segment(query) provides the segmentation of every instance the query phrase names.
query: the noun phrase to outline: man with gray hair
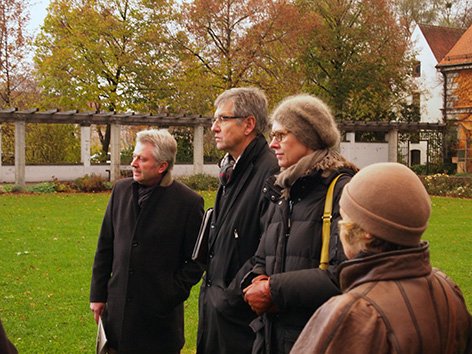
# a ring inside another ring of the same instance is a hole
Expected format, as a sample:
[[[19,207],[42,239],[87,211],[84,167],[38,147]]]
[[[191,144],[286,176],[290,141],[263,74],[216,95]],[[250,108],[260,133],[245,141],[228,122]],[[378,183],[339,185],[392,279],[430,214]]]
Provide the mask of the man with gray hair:
[[[250,353],[255,335],[248,324],[257,316],[243,300],[239,284],[243,274],[253,267],[250,261],[257,248],[262,230],[261,223],[268,204],[269,191],[262,192],[264,181],[278,170],[277,162],[263,135],[268,125],[267,102],[264,92],[256,88],[246,87],[230,89],[224,92],[215,100],[216,109],[211,129],[214,134],[217,149],[227,152],[220,164],[220,184],[217,194],[209,238],[206,266],[206,274],[202,283],[199,301],[199,321],[197,347],[197,354],[241,354]]]
[[[120,180],[114,186],[104,217],[98,241],[93,268],[90,297],[90,306],[96,322],[101,318],[108,341],[109,353],[159,353],[166,354],[179,353],[184,344],[184,329],[183,302],[188,298],[191,287],[201,279],[202,268],[190,259],[203,214],[203,199],[189,188],[173,179],[171,172],[175,161],[177,142],[167,130],[146,130],[138,133],[132,163],[133,177]]]

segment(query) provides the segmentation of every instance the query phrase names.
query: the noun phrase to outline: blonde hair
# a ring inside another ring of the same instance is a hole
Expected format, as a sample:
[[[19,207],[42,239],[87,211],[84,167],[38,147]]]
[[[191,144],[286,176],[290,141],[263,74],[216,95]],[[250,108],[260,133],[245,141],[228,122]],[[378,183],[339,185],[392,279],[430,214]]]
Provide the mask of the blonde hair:
[[[387,241],[370,234],[362,228],[356,223],[349,221],[339,220],[338,225],[340,231],[343,235],[346,242],[350,245],[359,245],[360,251],[355,257],[359,257],[377,254],[379,253],[405,249],[410,247],[408,246],[404,246]],[[371,236],[366,238],[366,234]]]

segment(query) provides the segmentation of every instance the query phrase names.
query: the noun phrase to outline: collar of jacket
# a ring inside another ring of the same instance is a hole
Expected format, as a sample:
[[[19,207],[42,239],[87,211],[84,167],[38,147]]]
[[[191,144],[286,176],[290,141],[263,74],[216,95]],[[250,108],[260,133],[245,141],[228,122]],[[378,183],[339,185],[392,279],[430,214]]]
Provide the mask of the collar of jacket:
[[[297,179],[289,192],[288,199],[295,199],[299,197],[303,198],[304,194],[312,191],[314,185],[322,184],[327,188],[333,179],[341,173],[352,177],[356,172],[349,168],[342,168],[335,171],[331,171],[330,175],[326,177],[322,177],[320,170],[314,171]],[[263,186],[263,191],[264,197],[277,204],[282,197],[283,188],[276,184],[276,176],[274,175],[266,180]]]
[[[164,187],[168,187],[172,184],[173,180],[172,171],[168,169],[163,176],[159,184],[159,186]]]
[[[337,170],[343,169],[350,170],[351,175],[358,171],[358,168],[353,164],[347,160],[338,152],[332,149],[327,149],[325,150],[318,150],[308,155],[301,158],[297,163],[282,171],[276,178],[276,185],[282,186],[282,196],[286,199],[290,199],[292,194],[291,189],[301,180],[307,177],[312,179],[312,177],[326,179],[330,182],[338,173]]]
[[[268,199],[272,202],[276,202],[280,200],[281,196],[282,188],[275,184],[276,177],[277,176],[273,175],[268,178],[264,182],[262,190],[264,198]]]
[[[161,180],[158,185],[154,186],[157,187],[168,187],[173,184],[174,179],[171,170],[167,170],[163,176]],[[133,180],[133,186],[134,184],[137,188],[139,184],[140,183]]]
[[[234,166],[233,175],[230,184],[239,178],[237,177],[246,170],[248,166],[254,159],[258,158],[262,150],[267,146],[267,142],[265,138],[262,134],[258,134],[249,144],[243,152],[239,158]]]
[[[378,281],[390,281],[400,279],[421,277],[430,274],[432,270],[429,258],[429,243],[424,241],[417,247],[382,253],[362,258],[358,258],[346,261],[340,265],[339,273],[340,287],[343,292],[348,291],[364,283]]]

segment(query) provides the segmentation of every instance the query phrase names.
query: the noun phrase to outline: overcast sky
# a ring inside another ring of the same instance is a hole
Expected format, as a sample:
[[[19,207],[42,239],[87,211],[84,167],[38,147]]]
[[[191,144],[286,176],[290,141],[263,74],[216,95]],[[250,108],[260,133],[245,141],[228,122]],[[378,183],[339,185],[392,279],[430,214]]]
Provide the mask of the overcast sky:
[[[51,0],[31,0],[30,13],[30,22],[28,26],[29,30],[30,30],[31,34],[36,35],[39,30],[40,26],[41,26],[46,15],[46,9],[50,1]]]

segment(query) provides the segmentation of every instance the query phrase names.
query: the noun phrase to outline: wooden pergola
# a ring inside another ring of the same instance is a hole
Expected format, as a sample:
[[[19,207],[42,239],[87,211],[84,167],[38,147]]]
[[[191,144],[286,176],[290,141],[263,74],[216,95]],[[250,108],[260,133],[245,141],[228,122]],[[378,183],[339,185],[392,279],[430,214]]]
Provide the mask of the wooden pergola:
[[[79,124],[81,128],[81,160],[85,167],[90,167],[90,125],[110,124],[111,128],[110,147],[111,160],[110,167],[110,180],[114,181],[120,177],[120,131],[122,125],[131,126],[149,126],[162,128],[175,127],[193,127],[194,131],[193,152],[193,159],[194,173],[203,173],[203,142],[204,128],[211,126],[211,117],[205,117],[201,115],[175,114],[164,113],[160,114],[137,114],[132,112],[126,113],[92,111],[93,112],[65,111],[54,110],[42,111],[35,109],[28,110],[6,109],[0,111],[0,123],[15,123],[15,184],[25,185],[25,123]],[[1,165],[1,133],[0,135],[0,167]]]
[[[423,131],[443,131],[447,128],[445,123],[408,122],[398,122],[394,121],[388,122],[364,121],[345,121],[343,122],[338,122],[338,126],[341,131],[350,132],[383,132],[388,133],[394,131],[401,133],[409,133]]]
[[[0,110],[0,123],[15,123],[15,184],[25,185],[25,127],[26,123],[76,124],[81,126],[81,158],[85,171],[90,165],[90,126],[110,124],[111,128],[110,151],[111,155],[110,172],[110,180],[114,181],[120,177],[120,134],[121,126],[149,126],[162,128],[175,127],[190,127],[194,128],[193,153],[193,173],[203,173],[204,155],[203,146],[204,128],[211,126],[211,117],[191,114],[147,114],[107,112],[91,111],[93,112],[65,111],[54,110],[42,111],[35,109],[28,110],[8,109]],[[343,121],[338,123],[339,129],[343,132],[353,133],[358,132],[385,132],[389,146],[389,161],[397,161],[398,133],[425,131],[444,131],[447,124],[439,123],[423,123]],[[0,135],[0,168],[1,166],[1,133]]]

